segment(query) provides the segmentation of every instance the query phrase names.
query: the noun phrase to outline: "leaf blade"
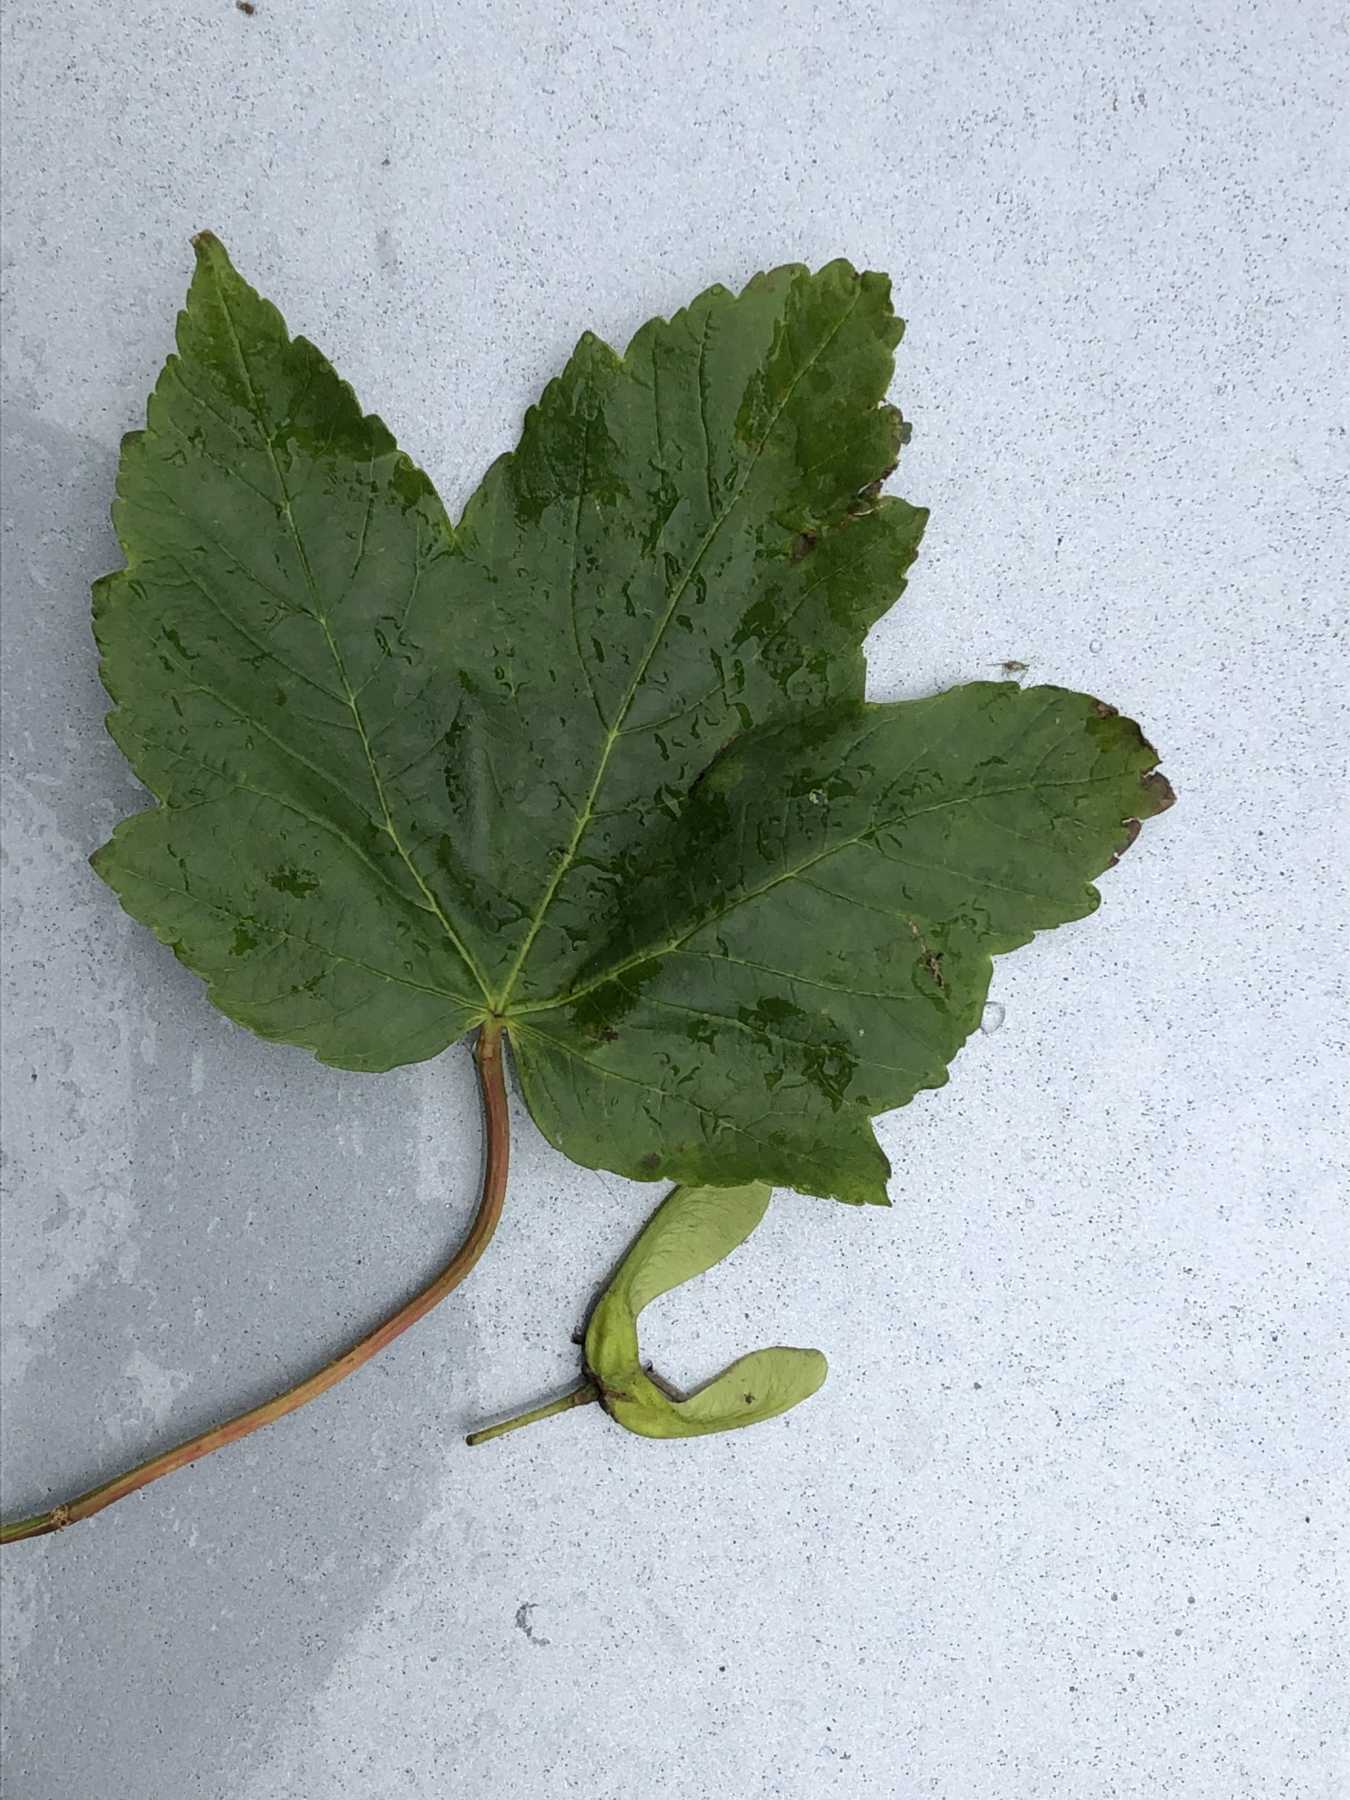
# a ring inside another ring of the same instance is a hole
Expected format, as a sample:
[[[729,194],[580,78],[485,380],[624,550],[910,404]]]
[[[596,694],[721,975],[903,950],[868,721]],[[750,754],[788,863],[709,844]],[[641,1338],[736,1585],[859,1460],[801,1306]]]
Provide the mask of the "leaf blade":
[[[1162,809],[1167,796],[1146,783],[1157,759],[1134,725],[1085,695],[981,682],[923,702],[849,708],[751,734],[712,769],[626,896],[623,924],[573,993],[511,1025],[526,1092],[540,1129],[572,1158],[634,1176],[728,1183],[750,1176],[855,1202],[884,1202],[886,1170],[869,1119],[946,1080],[948,1064],[980,1020],[993,957],[1096,908],[1093,881],[1132,839],[1132,821]]]
[[[209,981],[217,1004],[263,1035],[300,1043],[343,1067],[383,1068],[443,1049],[483,1014],[481,985],[455,931],[397,836],[362,701],[381,610],[397,592],[411,605],[428,570],[433,593],[453,543],[437,496],[311,345],[289,337],[278,313],[237,276],[217,241],[204,235],[173,355],[149,402],[146,429],[124,440],[114,518],[128,566],[95,587],[95,623],[104,682],[116,703],[108,727],[161,806],[122,826],[94,861],[124,903]],[[269,999],[280,945],[303,946],[300,969]]]

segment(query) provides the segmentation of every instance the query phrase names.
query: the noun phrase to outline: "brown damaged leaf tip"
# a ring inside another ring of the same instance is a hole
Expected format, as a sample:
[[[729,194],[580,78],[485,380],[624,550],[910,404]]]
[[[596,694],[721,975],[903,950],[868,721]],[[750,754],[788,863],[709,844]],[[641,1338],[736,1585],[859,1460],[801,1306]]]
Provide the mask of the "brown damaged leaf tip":
[[[1140,775],[1140,785],[1148,795],[1152,803],[1147,816],[1154,816],[1167,810],[1176,803],[1176,795],[1168,780],[1160,771],[1154,770]],[[1142,820],[1136,816],[1122,822],[1126,835],[1124,841],[1111,857],[1108,867],[1113,869],[1136,841],[1142,828]],[[1097,711],[1102,712],[1102,703],[1098,703]],[[1114,713],[1115,709],[1107,708],[1107,712]]]
[[[1121,858],[1133,845],[1137,839],[1142,828],[1141,820],[1132,817],[1124,822],[1126,835],[1124,843],[1113,853],[1108,867],[1114,868],[1119,862]]]
[[[1159,813],[1167,810],[1176,803],[1176,794],[1166,777],[1160,771],[1156,770],[1141,776],[1141,786],[1147,791],[1154,803],[1154,811]]]

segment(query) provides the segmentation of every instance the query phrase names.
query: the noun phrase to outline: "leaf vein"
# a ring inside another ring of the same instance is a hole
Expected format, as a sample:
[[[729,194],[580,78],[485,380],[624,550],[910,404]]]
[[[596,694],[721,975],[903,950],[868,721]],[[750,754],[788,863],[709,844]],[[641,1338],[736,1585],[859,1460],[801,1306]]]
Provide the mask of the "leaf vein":
[[[165,893],[177,895],[236,924],[299,944],[335,961],[346,964],[394,984],[453,1001],[472,1009],[480,1003],[451,990],[433,986],[375,966],[289,929],[261,921],[254,915],[245,915],[206,899],[200,894],[164,881],[137,868],[136,879]],[[170,812],[192,809],[170,808]]]

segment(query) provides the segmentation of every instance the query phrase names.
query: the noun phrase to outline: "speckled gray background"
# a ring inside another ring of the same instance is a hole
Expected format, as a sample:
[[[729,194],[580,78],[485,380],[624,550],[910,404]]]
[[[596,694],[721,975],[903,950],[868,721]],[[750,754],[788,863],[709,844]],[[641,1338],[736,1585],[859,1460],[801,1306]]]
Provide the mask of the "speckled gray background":
[[[117,558],[107,519],[119,434],[139,420],[203,224],[330,355],[458,506],[584,325],[621,342],[649,314],[775,261],[846,255],[893,272],[910,327],[895,392],[916,425],[903,488],[934,515],[910,594],[871,646],[875,695],[917,694],[1008,660],[1108,697],[1146,722],[1182,799],[1106,882],[1104,910],[1000,965],[1001,1030],[973,1040],[948,1086],[881,1125],[897,1171],[888,1215],[784,1196],[750,1247],[650,1319],[657,1359],[692,1378],[759,1341],[821,1344],[833,1362],[825,1394],[783,1422],[682,1447],[635,1440],[589,1411],[472,1454],[462,1430],[567,1380],[583,1303],[653,1195],[565,1165],[520,1114],[514,1194],[497,1246],[467,1291],[360,1377],[295,1419],[75,1530],[4,1554],[7,1800],[760,1800],[1344,1800],[1347,1761],[1344,1142],[1334,1106],[1346,1031],[1345,607],[1344,350],[1336,310],[1347,158],[1334,133],[1346,43],[1334,0],[728,5],[361,4],[52,0],[6,11],[4,771],[7,818],[5,1512],[46,1503],[293,1377],[425,1277],[463,1221],[477,1172],[479,1130],[464,1052],[380,1079],[335,1073],[214,1016],[197,982],[119,911],[84,859],[137,792],[101,725],[86,589]]]

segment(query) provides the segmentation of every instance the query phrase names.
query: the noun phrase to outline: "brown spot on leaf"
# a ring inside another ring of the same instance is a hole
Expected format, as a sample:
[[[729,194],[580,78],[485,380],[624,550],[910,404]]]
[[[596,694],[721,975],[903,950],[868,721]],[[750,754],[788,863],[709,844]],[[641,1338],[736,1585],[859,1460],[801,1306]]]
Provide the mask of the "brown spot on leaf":
[[[645,1170],[654,1171],[659,1167],[660,1157],[656,1152],[648,1152],[639,1159],[639,1167]]]
[[[922,952],[921,961],[939,989],[946,987],[941,967],[942,952],[934,952],[920,931],[917,921],[911,918],[907,920],[913,937],[918,941]]]
[[[800,533],[795,540],[791,553],[791,561],[800,562],[815,549],[819,540],[819,533],[813,529],[807,529]]]
[[[1096,715],[1101,718],[1118,717],[1118,708],[1098,699],[1094,704]]]

